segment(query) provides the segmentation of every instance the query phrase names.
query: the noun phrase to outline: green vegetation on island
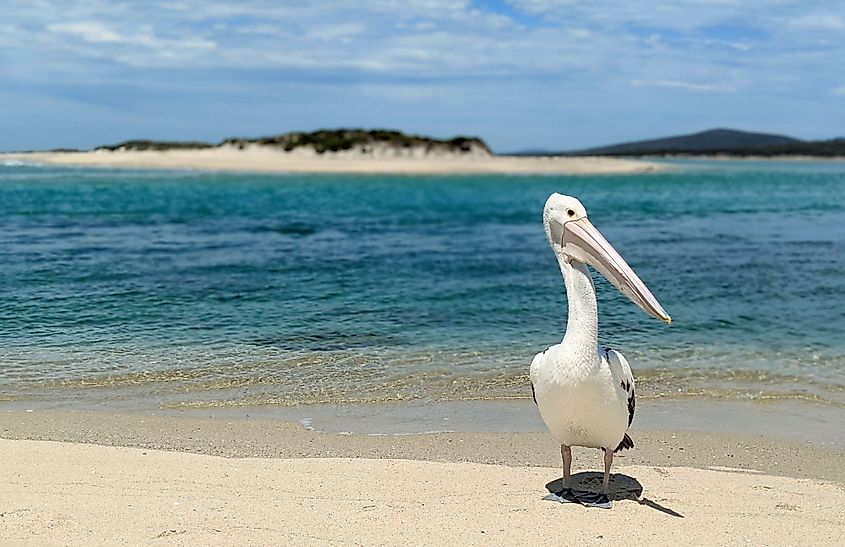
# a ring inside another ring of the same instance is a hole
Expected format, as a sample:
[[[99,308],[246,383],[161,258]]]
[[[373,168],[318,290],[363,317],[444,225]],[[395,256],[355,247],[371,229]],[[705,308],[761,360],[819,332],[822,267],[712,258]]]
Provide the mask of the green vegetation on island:
[[[195,142],[191,141],[187,142],[155,141],[151,140],[131,140],[112,145],[101,145],[94,150],[104,150],[115,151],[119,150],[140,151],[159,151],[172,150],[203,149],[212,148],[216,146],[212,144],[203,142]]]
[[[405,149],[419,147],[427,151],[440,150],[457,153],[471,152],[475,148],[480,148],[490,153],[489,147],[479,138],[459,136],[448,140],[440,140],[425,136],[409,135],[394,130],[378,129],[373,130],[351,129],[339,129],[335,130],[320,130],[313,132],[293,132],[276,136],[253,139],[226,139],[222,144],[234,145],[242,148],[249,144],[281,147],[287,152],[302,147],[312,147],[318,154],[356,149],[364,152],[375,145],[385,146],[391,148]]]
[[[481,138],[461,136],[446,140],[416,135],[408,135],[398,131],[382,129],[369,130],[357,129],[338,129],[336,130],[320,130],[312,132],[292,132],[280,135],[256,138],[228,138],[217,144],[201,142],[178,142],[143,140],[132,140],[116,144],[97,147],[96,150],[157,151],[216,148],[226,146],[234,146],[242,149],[252,145],[276,147],[288,152],[304,147],[309,147],[319,154],[357,149],[362,152],[368,152],[377,147],[401,149],[421,148],[427,152],[436,151],[460,154],[472,152],[479,149],[488,153],[492,153]]]

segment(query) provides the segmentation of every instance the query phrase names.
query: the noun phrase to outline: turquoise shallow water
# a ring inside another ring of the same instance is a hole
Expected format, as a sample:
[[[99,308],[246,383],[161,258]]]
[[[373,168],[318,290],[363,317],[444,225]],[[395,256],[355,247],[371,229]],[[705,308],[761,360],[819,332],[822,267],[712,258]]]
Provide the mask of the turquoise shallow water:
[[[566,318],[564,286],[540,224],[544,200],[553,191],[579,196],[595,224],[641,276],[675,320],[670,328],[647,316],[602,280],[598,281],[601,340],[626,354],[634,365],[640,396],[770,400],[807,399],[842,407],[845,398],[845,162],[711,162],[676,163],[676,171],[655,174],[599,177],[264,175],[90,169],[0,165],[0,318],[0,401],[46,403],[56,406],[142,404],[184,407],[510,398],[529,396],[526,371],[534,354],[561,340]]]

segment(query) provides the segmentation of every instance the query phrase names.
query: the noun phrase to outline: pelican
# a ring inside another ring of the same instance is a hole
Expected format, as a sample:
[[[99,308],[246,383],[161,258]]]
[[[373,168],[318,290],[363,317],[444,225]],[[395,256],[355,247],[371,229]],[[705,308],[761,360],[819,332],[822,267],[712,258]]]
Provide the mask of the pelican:
[[[563,466],[564,493],[569,489],[571,480],[572,446],[599,448],[604,451],[603,501],[584,505],[611,507],[607,495],[614,452],[633,447],[633,442],[627,433],[635,411],[634,379],[628,362],[622,354],[612,349],[598,346],[598,319],[595,287],[587,265],[592,266],[628,298],[649,314],[669,324],[672,320],[641,280],[589,220],[585,208],[577,198],[553,193],[545,203],[543,219],[548,241],[557,258],[564,280],[568,303],[568,316],[566,330],[561,343],[552,346],[535,356],[530,367],[530,378],[533,397],[543,420],[553,437],[560,443]]]

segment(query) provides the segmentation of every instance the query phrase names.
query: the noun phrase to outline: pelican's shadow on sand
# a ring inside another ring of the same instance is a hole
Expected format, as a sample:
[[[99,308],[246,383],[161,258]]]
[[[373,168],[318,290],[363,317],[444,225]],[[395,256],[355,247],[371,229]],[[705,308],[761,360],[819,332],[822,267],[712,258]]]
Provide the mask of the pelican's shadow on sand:
[[[623,474],[612,474],[606,498],[612,501],[630,500],[675,517],[683,518],[683,515],[669,508],[663,506],[643,496],[643,486],[636,478]],[[597,472],[579,472],[571,476],[570,489],[591,492],[602,492],[603,473]],[[547,490],[552,494],[561,492],[564,488],[562,478],[558,478],[546,484]]]

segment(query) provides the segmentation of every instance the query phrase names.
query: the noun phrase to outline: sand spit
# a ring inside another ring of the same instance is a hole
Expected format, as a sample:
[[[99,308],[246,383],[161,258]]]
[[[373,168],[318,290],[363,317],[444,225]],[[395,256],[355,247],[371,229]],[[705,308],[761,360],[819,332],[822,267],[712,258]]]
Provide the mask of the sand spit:
[[[101,150],[86,152],[43,152],[0,154],[0,161],[17,161],[55,165],[126,168],[187,169],[200,170],[289,173],[479,174],[618,174],[651,172],[665,168],[656,162],[598,157],[530,157],[496,156],[479,153],[456,154],[442,153],[427,153],[421,149],[352,151],[318,154],[310,149],[296,149],[290,152],[274,147],[253,145],[244,147],[225,146],[203,149],[155,151],[151,150]]]

